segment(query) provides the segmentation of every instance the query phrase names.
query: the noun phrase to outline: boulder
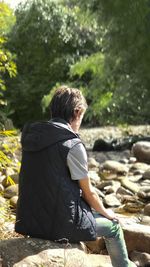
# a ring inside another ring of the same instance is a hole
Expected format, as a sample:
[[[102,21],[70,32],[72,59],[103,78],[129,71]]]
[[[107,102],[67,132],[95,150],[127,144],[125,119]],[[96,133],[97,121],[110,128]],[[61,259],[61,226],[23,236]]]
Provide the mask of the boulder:
[[[147,187],[144,191],[142,186],[140,191],[139,189],[139,192],[137,193],[138,197],[144,200],[150,200],[150,191],[146,191],[149,190]],[[146,190],[146,189],[147,189],[148,190]]]
[[[18,196],[14,196],[10,198],[10,205],[11,207],[16,209],[17,206]]]
[[[143,179],[150,179],[150,168],[148,168],[143,174]]]
[[[136,157],[138,161],[148,163],[150,163],[150,142],[148,141],[140,141],[136,143],[132,146],[132,152],[133,156],[135,156]]]
[[[125,176],[125,178],[121,180],[121,182],[122,186],[126,188],[134,193],[137,193],[138,192],[140,187],[139,186],[139,185],[135,183],[130,181],[127,176],[126,178]]]
[[[134,135],[130,135],[127,137],[122,138],[116,139],[118,138],[110,139],[106,139],[106,140],[102,138],[97,139],[94,143],[93,150],[94,151],[117,151],[130,150],[132,147],[134,143],[142,141],[150,141],[150,136]]]
[[[89,170],[88,175],[88,176],[94,184],[95,183],[96,183],[100,181],[100,177],[97,172],[93,170]]]
[[[135,202],[129,202],[125,204],[124,203],[123,209],[127,212],[133,213],[137,213],[142,211],[144,207],[144,203],[141,202],[136,200]]]
[[[111,180],[107,180],[105,181],[101,181],[101,182],[97,184],[97,188],[101,190],[105,190],[106,187],[111,186],[111,187],[114,186],[115,182]]]
[[[104,180],[108,180],[112,181],[113,180],[118,179],[117,174],[118,173],[113,173],[107,170],[106,170],[101,171],[100,169],[99,174],[101,179]]]
[[[136,219],[134,218],[130,218],[123,215],[119,215],[118,213],[119,220],[123,230],[127,248],[129,254],[129,256],[131,252],[136,250],[141,252],[150,253],[150,227],[147,225],[137,223]],[[104,245],[103,240],[100,239],[96,240],[98,241],[88,242],[88,247],[90,247],[90,249],[96,253],[100,251],[104,250]]]
[[[137,162],[133,164],[132,163],[130,170],[131,171],[135,174],[133,175],[139,174],[143,175],[145,172],[146,171],[149,169],[149,165],[147,163],[141,162]]]
[[[150,227],[147,225],[140,224],[133,221],[129,218],[122,218],[120,219],[122,227],[124,231],[125,240],[127,245],[127,248],[129,253],[132,251],[136,250],[142,252],[150,253]]]
[[[134,163],[138,160],[136,158],[131,156],[130,158],[129,156],[129,163]]]
[[[150,216],[150,203],[146,205],[144,209],[144,215],[146,215]]]
[[[142,175],[140,174],[136,175],[128,175],[128,179],[132,182],[140,182],[141,178],[142,180]]]
[[[4,197],[9,198],[10,198],[17,195],[18,193],[18,184],[14,184],[16,185],[11,185],[6,188],[4,192]]]
[[[113,142],[110,140],[111,141],[107,140],[105,140],[100,138],[98,139],[94,142],[93,149],[93,151],[110,151],[114,150],[113,146]]]
[[[92,157],[89,157],[88,160],[88,165],[89,169],[94,168],[98,168],[99,167],[99,163]]]
[[[123,173],[127,173],[128,171],[128,167],[124,164],[117,161],[112,160],[108,160],[106,161],[105,161],[102,167],[103,169],[108,170],[115,173],[121,173],[119,174]]]
[[[89,254],[88,257],[90,264],[91,264],[90,267],[113,267],[111,263],[110,258],[108,255]],[[80,265],[76,265],[76,267],[82,267],[82,265],[78,266]],[[69,267],[73,267],[71,264]]]
[[[58,244],[58,243],[46,240],[31,238],[16,238],[8,240],[4,240],[0,242],[0,246],[2,265],[4,267],[9,267],[7,266],[16,267],[23,267],[21,266],[28,267],[33,266],[56,267],[78,267],[80,266],[85,267],[112,267],[109,256],[99,255],[93,255],[85,253],[82,248],[80,244]]]
[[[134,264],[135,263],[137,267],[142,267],[140,266],[144,267],[142,266],[146,267],[150,266],[150,254],[146,253],[143,252],[143,253],[136,251],[132,251],[134,252],[130,253],[130,257],[133,262],[134,260]]]
[[[9,175],[9,179],[6,177],[3,179],[2,184],[5,188],[13,184],[18,184],[19,176],[19,174],[13,174],[12,176],[11,174],[11,178]]]
[[[109,207],[117,207],[121,205],[120,201],[119,201],[114,193],[113,194],[109,194],[104,197],[104,203]]]
[[[129,190],[121,186],[121,188],[120,186],[116,192],[116,194],[122,195],[126,195],[133,196],[133,192],[132,192]]]
[[[113,185],[111,187],[111,185],[104,189],[106,189],[106,194],[116,193],[116,192],[120,186],[121,185],[119,181],[113,181]]]
[[[150,227],[150,216],[142,215],[140,219],[141,219],[141,223],[147,225],[149,225]]]

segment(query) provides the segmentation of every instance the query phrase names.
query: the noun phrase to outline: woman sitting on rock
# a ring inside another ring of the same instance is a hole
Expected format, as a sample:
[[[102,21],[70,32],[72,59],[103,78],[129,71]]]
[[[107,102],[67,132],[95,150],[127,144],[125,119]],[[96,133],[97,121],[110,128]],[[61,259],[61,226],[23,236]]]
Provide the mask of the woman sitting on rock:
[[[50,104],[51,120],[46,122],[39,122],[25,125],[22,135],[22,159],[19,186],[19,196],[15,228],[16,232],[33,237],[47,239],[55,241],[75,243],[81,241],[88,241],[95,240],[99,235],[104,237],[107,249],[114,267],[124,267],[135,266],[129,261],[122,230],[119,224],[117,216],[110,210],[105,208],[90,182],[88,174],[87,154],[78,134],[82,119],[87,107],[86,101],[81,93],[78,89],[70,88],[63,86],[56,91]],[[92,213],[91,207],[95,211]]]

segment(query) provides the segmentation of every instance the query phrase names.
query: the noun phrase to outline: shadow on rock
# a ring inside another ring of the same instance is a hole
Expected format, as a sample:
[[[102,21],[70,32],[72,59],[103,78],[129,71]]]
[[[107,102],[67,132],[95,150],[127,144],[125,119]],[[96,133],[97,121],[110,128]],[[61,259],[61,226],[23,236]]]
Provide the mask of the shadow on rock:
[[[56,267],[60,267],[64,266],[64,262],[66,262],[65,266],[69,266],[69,261],[73,261],[74,254],[76,257],[76,261],[84,261],[84,253],[82,249],[80,244],[61,244],[54,242],[46,240],[39,239],[33,238],[13,238],[15,239],[3,240],[0,242],[1,264],[2,267],[18,267],[25,266],[23,267],[32,266],[53,266],[54,262]],[[83,266],[88,266],[84,264]]]

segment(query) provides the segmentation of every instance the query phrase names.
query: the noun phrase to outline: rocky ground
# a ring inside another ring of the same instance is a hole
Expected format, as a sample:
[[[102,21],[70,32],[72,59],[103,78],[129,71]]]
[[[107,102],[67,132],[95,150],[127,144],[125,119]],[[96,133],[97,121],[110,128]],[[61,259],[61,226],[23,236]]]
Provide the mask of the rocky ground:
[[[150,135],[150,125],[128,126],[124,125],[123,127],[123,125],[119,127],[108,126],[104,127],[98,127],[90,128],[82,127],[80,131],[80,135],[84,142],[87,148],[87,149],[91,149],[93,147],[95,140],[100,139],[98,138],[108,139],[119,138],[131,135],[141,135],[145,136]]]
[[[132,260],[140,267],[149,266],[150,262],[150,171],[150,142],[136,143],[132,149],[132,154],[131,150],[119,151],[107,151],[93,152],[92,149],[95,139],[101,138],[109,140],[113,138],[119,138],[130,135],[150,135],[150,126],[139,126],[135,127],[131,126],[129,127],[108,127],[87,129],[83,128],[80,131],[80,135],[87,149],[88,155],[89,175],[93,185],[97,191],[105,206],[112,209],[117,212],[124,230],[125,237],[129,254]],[[20,150],[20,136],[12,137],[1,137],[1,152],[5,154],[0,155],[2,162],[1,162],[0,177],[0,237],[3,241],[0,242],[0,248],[3,267],[12,266],[59,266],[57,267],[65,266],[76,267],[74,266],[96,267],[100,266],[111,267],[109,256],[102,257],[100,261],[95,259],[96,253],[100,254],[107,253],[103,239],[101,237],[97,242],[85,244],[92,253],[90,260],[90,266],[85,263],[81,265],[68,265],[64,265],[64,257],[62,256],[62,264],[58,263],[58,257],[66,250],[60,251],[58,246],[54,257],[51,253],[51,248],[54,244],[49,244],[49,249],[43,245],[43,250],[41,249],[40,240],[34,240],[32,246],[29,246],[30,240],[23,239],[14,232],[15,211],[18,195],[18,175],[20,164],[20,159],[21,155]],[[24,243],[25,248],[18,253],[19,247],[22,248]],[[16,247],[15,259],[12,247]],[[54,261],[55,257],[56,264],[46,265]],[[33,247],[38,247],[38,253]],[[29,259],[27,255],[33,257]],[[21,261],[25,257],[25,262]],[[37,253],[39,259],[36,259]],[[79,250],[79,247],[74,248]]]

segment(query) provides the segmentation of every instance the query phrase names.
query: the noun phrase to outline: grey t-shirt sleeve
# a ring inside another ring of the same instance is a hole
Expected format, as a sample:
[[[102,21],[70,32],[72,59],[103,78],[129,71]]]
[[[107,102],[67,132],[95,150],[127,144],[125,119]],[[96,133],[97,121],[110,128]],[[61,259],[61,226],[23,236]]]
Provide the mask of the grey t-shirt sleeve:
[[[77,144],[71,148],[68,154],[67,159],[67,164],[69,168],[72,180],[79,180],[88,177],[88,169],[87,158],[87,154],[85,148],[82,143],[79,143]]]

